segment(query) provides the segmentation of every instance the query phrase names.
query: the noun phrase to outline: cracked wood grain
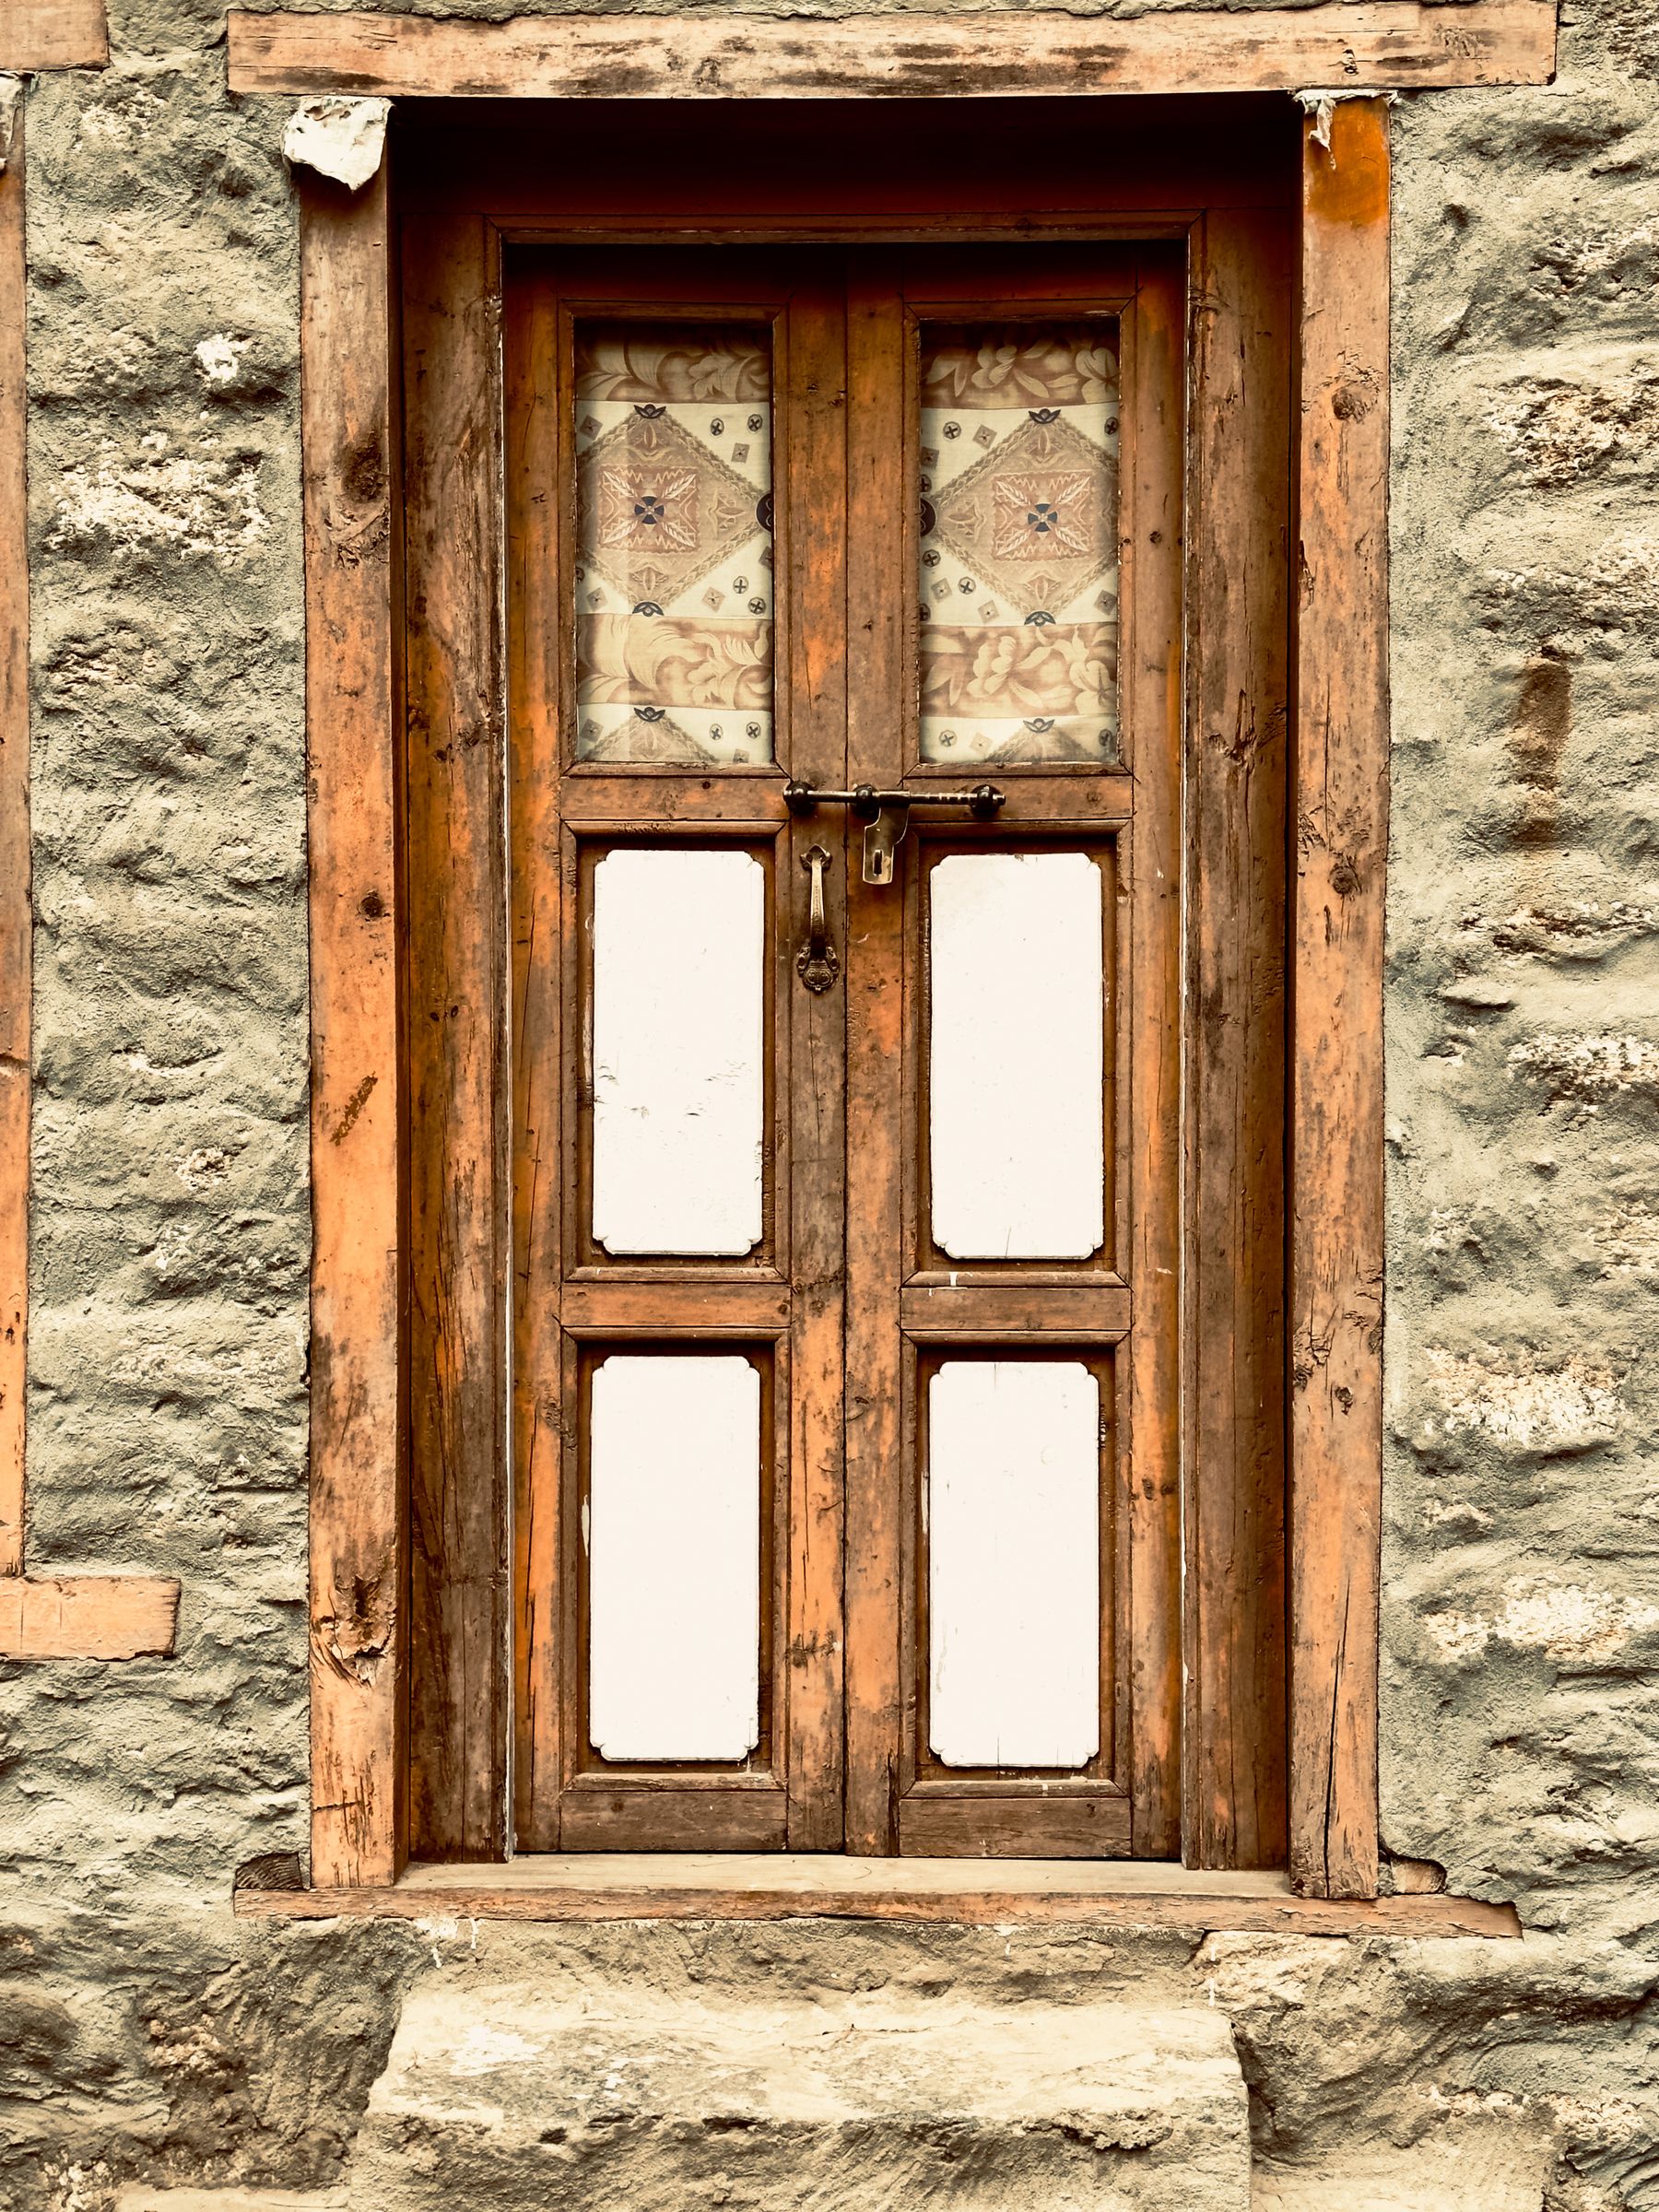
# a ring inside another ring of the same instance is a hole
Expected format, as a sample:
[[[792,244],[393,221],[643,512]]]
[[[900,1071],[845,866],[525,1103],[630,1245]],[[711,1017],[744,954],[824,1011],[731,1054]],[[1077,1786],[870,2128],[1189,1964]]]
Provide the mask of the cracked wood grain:
[[[402,1776],[406,1630],[403,1616],[400,1511],[399,1056],[396,1002],[394,727],[397,710],[391,598],[394,523],[384,461],[394,442],[386,186],[383,172],[359,194],[309,181],[301,191],[300,273],[312,1023],[312,1272],[311,1656],[313,1879],[341,1885],[394,1880],[405,1858]]]
[[[1329,0],[1309,7],[1180,10],[1108,21],[1049,12],[980,14],[967,36],[960,18],[942,15],[854,16],[819,20],[577,15],[476,23],[405,15],[231,11],[229,20],[229,83],[232,92],[341,92],[391,96],[640,99],[915,97],[1290,90],[1312,85],[1367,88],[1547,82],[1555,66],[1555,0]]]
[[[1295,618],[1295,818],[1298,827],[1293,930],[1290,1230],[1291,1451],[1290,1873],[1299,1892],[1335,1899],[1374,1896],[1377,1885],[1377,1621],[1382,1465],[1382,962],[1388,810],[1387,516],[1389,451],[1389,125],[1385,102],[1356,100],[1334,107],[1327,147],[1304,123],[1300,391],[1300,588]]]

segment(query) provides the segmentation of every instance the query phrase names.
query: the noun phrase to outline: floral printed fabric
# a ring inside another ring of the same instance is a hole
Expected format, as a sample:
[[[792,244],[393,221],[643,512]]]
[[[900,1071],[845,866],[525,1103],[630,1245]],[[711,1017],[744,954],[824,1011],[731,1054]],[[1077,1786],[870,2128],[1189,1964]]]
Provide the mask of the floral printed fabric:
[[[921,545],[920,723],[922,759],[939,762],[1113,761],[1118,758],[1118,362],[1115,322],[1058,331],[1024,325],[924,333],[921,421]]]
[[[579,328],[574,369],[579,556],[575,566],[577,759],[630,763],[732,764],[772,759],[771,404],[770,350],[765,334],[726,325],[636,324]]]

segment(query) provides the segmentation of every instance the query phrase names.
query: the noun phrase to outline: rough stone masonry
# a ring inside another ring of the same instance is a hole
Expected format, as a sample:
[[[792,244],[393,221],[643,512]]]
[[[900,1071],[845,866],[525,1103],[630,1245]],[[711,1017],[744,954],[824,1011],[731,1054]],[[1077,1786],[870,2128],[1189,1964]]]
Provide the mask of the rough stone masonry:
[[[295,201],[278,151],[288,105],[227,96],[218,0],[112,0],[112,66],[36,78],[28,105],[36,1039],[29,1496],[31,1557],[180,1576],[181,1646],[173,1661],[0,1667],[0,2197],[8,2212],[105,2212],[124,2183],[324,2188],[340,2172],[407,1994],[511,1979],[571,1997],[615,1978],[724,2002],[879,1991],[1018,2005],[1120,1993],[1225,2013],[1248,2080],[1259,2204],[1607,2212],[1659,2205],[1659,26],[1651,0],[1566,0],[1559,79],[1547,88],[1404,96],[1395,106],[1394,713],[1382,1832],[1395,1859],[1439,1862],[1452,1888],[1520,1907],[1524,1944],[856,1927],[234,1924],[229,1870],[306,1841],[306,1006]]]

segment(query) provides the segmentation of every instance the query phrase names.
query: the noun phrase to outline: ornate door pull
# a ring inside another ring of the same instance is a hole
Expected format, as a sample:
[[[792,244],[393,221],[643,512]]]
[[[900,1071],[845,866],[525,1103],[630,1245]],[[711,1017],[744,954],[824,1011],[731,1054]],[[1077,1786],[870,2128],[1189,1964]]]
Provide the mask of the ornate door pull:
[[[806,987],[816,994],[829,990],[839,973],[839,959],[829,941],[825,891],[825,872],[831,855],[822,847],[815,845],[803,856],[803,865],[810,876],[807,943],[797,955],[797,970]]]

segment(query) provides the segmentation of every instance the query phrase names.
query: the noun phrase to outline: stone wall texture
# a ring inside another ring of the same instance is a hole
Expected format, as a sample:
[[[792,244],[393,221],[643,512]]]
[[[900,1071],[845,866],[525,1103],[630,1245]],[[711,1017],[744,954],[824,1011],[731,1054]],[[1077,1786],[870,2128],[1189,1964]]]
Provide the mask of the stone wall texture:
[[[232,1923],[230,1870],[305,1842],[306,1003],[295,201],[277,149],[289,102],[230,100],[214,0],[111,0],[112,67],[37,78],[27,101],[37,1031],[29,1538],[31,1563],[175,1573],[184,1591],[174,1660],[0,1668],[0,2206],[7,2212],[105,2212],[124,2179],[313,2187],[335,2175],[415,1981],[508,1972],[576,1989],[602,1971],[727,1988],[880,1985],[1163,1990],[1226,2006],[1243,2059],[1264,2175],[1364,2152],[1397,2190],[1324,2202],[1601,2212],[1659,2205],[1659,19],[1650,0],[1565,0],[1560,78],[1550,88],[1405,97],[1395,105],[1394,838],[1391,874],[1389,1371],[1382,1830],[1393,1855],[1441,1865],[1452,1888],[1519,1905],[1524,1946],[796,1927],[571,1931]],[[1467,2198],[1425,2177],[1488,2171],[1509,2177]],[[420,0],[426,13],[512,14],[514,5]]]

